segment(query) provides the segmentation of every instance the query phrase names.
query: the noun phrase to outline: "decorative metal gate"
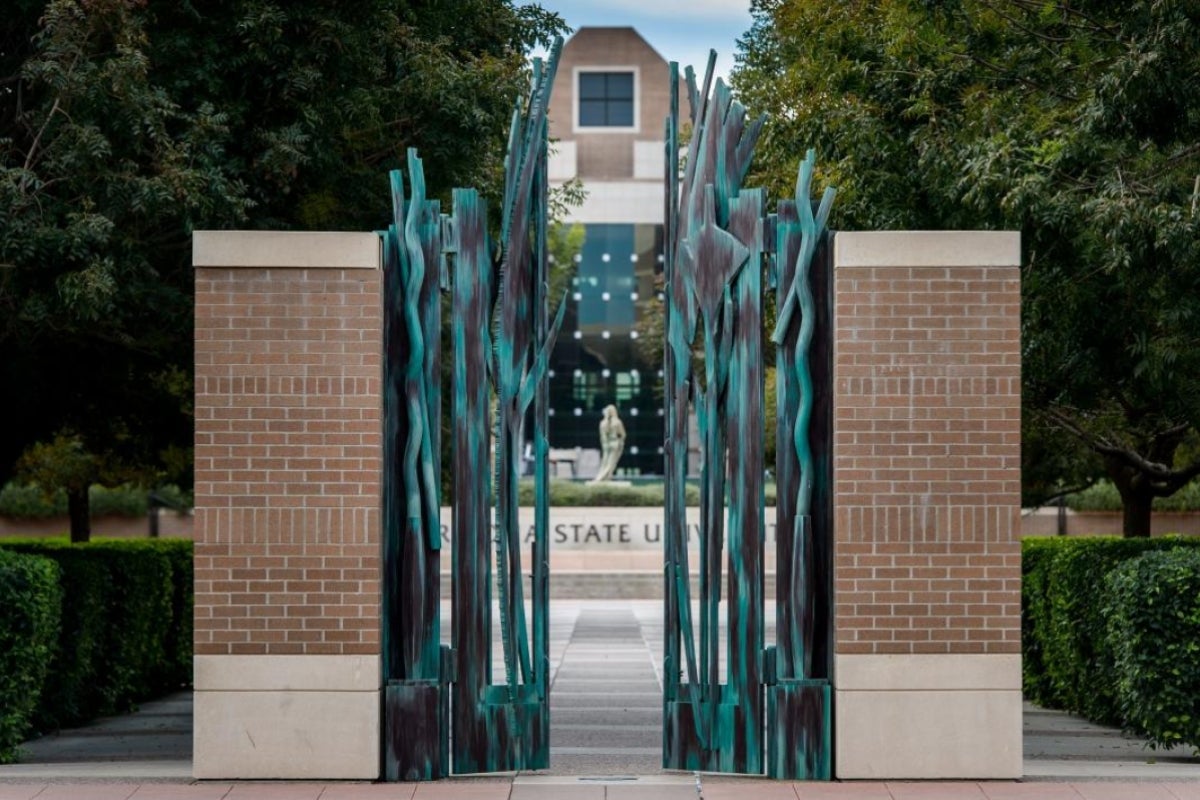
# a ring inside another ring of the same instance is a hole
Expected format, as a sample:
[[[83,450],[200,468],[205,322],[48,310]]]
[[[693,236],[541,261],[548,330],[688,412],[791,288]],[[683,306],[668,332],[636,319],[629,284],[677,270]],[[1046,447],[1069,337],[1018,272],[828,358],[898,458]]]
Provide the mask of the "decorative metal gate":
[[[719,79],[713,88],[713,53],[700,92],[690,67],[685,73],[693,126],[684,172],[680,177],[678,65],[670,64],[671,110],[666,126],[665,280],[667,289],[665,360],[666,477],[664,726],[663,763],[666,768],[766,774],[786,779],[830,777],[828,654],[829,345],[823,333],[828,315],[828,260],[821,255],[833,190],[815,207],[809,198],[813,153],[800,166],[795,198],[768,216],[764,191],[741,188],[763,120],[746,125],[745,112]],[[391,173],[393,222],[383,234],[385,303],[384,582],[383,600],[384,774],[387,780],[428,780],[459,774],[549,767],[548,544],[549,467],[547,369],[565,305],[551,318],[547,301],[547,110],[561,43],[557,41],[546,64],[535,60],[530,96],[513,112],[498,242],[490,241],[486,205],[474,189],[455,189],[450,215],[425,197],[424,174],[415,150],[408,153],[408,188],[400,171]],[[764,648],[764,297],[776,287],[777,420],[777,646]],[[451,293],[452,337],[453,564],[451,645],[441,645],[440,588],[441,293]],[[697,605],[693,607],[686,512],[688,425],[694,406],[703,443]],[[528,607],[523,574],[517,484],[525,441],[533,443],[535,498]],[[728,497],[727,667],[722,675],[720,610]],[[505,680],[492,678],[492,586],[496,587]]]
[[[664,730],[663,763],[666,768],[766,774],[781,778],[830,778],[830,693],[828,679],[829,403],[829,345],[823,334],[828,316],[828,258],[813,259],[823,241],[834,190],[828,189],[816,209],[809,196],[815,158],[811,150],[800,166],[795,198],[768,216],[764,191],[742,187],[764,119],[747,124],[745,111],[720,79],[713,83],[715,53],[711,53],[701,92],[690,67],[686,71],[692,133],[682,178],[679,169],[678,65],[670,64],[670,114],[666,126],[666,232],[667,339],[665,345],[666,472]],[[776,288],[777,322],[771,337],[776,349],[777,410],[776,646],[764,649],[764,281]],[[702,445],[697,602],[693,605],[686,510],[687,446],[690,406],[694,406]],[[726,666],[722,675],[720,611],[728,501],[728,556]]]
[[[385,302],[384,593],[384,775],[387,780],[427,780],[457,774],[544,768],[549,764],[548,559],[548,407],[546,371],[564,306],[551,321],[546,300],[547,108],[561,41],[556,43],[547,66],[535,61],[530,96],[515,111],[510,132],[499,239],[494,249],[489,237],[486,205],[474,189],[456,189],[451,215],[441,215],[437,202],[426,201],[422,164],[413,150],[408,154],[409,193],[398,170],[391,175],[394,222],[384,234]],[[450,647],[440,645],[440,291],[449,289],[452,275],[453,410],[452,631]],[[518,507],[521,448],[527,438],[533,443],[536,499],[531,564],[530,608],[526,606]],[[505,681],[492,683],[492,586],[497,588]],[[491,571],[494,542],[497,572]]]

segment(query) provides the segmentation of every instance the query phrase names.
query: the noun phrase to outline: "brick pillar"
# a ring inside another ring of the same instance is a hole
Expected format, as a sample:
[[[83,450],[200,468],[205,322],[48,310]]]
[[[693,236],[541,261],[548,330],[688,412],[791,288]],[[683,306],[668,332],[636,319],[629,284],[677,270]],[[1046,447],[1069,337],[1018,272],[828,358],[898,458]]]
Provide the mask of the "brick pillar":
[[[195,233],[193,259],[196,270],[195,415],[195,777],[200,778],[377,778],[379,773],[380,644],[381,290],[378,236],[360,233],[205,232]]]
[[[901,233],[838,233],[834,247],[834,522],[836,775],[840,778],[1015,778],[1022,770],[1019,561],[1020,429],[1019,234],[1000,232],[909,232]]]

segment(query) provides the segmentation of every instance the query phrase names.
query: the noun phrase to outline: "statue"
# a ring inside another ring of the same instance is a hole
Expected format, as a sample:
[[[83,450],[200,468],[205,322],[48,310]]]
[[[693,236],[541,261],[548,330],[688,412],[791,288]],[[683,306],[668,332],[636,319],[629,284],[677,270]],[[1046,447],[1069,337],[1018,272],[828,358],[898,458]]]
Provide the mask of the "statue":
[[[626,434],[624,426],[618,415],[616,406],[610,404],[604,408],[603,417],[599,425],[599,431],[601,443],[601,462],[598,474],[589,482],[594,484],[607,481],[614,475],[619,460],[623,451]]]

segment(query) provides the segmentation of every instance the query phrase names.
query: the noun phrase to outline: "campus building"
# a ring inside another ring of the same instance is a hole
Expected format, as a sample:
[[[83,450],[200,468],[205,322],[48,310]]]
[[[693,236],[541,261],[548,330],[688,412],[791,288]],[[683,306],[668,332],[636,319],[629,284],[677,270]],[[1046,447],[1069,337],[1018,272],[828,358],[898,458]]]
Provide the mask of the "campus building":
[[[663,314],[660,283],[663,267],[664,167],[664,122],[669,110],[669,64],[631,27],[582,27],[563,47],[549,110],[551,153],[548,169],[552,186],[579,179],[588,193],[583,204],[572,209],[565,222],[584,226],[584,245],[577,258],[563,327],[551,360],[551,445],[555,448],[598,448],[597,430],[605,406],[615,404],[628,433],[619,471],[628,475],[663,473],[662,358],[638,349],[639,328],[648,315]]]

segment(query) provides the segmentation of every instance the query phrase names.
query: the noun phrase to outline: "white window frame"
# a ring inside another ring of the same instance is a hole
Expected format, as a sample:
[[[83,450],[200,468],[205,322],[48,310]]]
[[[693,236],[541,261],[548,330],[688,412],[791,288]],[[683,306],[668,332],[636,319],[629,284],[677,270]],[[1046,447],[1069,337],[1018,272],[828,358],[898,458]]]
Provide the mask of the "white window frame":
[[[633,65],[587,65],[585,66],[576,66],[573,71],[572,82],[572,101],[573,133],[602,134],[606,133],[625,134],[640,133],[640,69]],[[579,119],[580,103],[580,75],[587,73],[623,73],[633,74],[633,126],[582,126]]]

